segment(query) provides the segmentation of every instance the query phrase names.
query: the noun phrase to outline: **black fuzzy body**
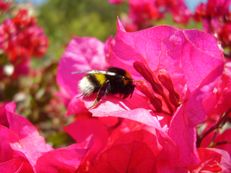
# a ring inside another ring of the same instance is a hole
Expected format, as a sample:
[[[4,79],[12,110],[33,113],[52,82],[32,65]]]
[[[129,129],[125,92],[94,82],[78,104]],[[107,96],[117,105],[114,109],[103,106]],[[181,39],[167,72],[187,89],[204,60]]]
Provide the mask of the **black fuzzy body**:
[[[91,85],[91,92],[93,93],[97,93],[97,98],[95,99],[99,100],[105,95],[113,94],[117,94],[121,96],[122,98],[126,98],[133,93],[135,86],[131,77],[129,73],[123,69],[115,67],[110,67],[105,71],[101,71],[95,70],[91,71],[85,76]],[[86,92],[88,93],[82,93],[85,95],[90,95],[91,93]]]
[[[112,67],[108,68],[107,72],[114,72],[116,74],[115,76],[106,74],[106,77],[109,83],[108,93],[113,94],[118,94],[125,98],[132,94],[134,90],[135,86],[132,79],[125,70],[120,68],[115,67]]]

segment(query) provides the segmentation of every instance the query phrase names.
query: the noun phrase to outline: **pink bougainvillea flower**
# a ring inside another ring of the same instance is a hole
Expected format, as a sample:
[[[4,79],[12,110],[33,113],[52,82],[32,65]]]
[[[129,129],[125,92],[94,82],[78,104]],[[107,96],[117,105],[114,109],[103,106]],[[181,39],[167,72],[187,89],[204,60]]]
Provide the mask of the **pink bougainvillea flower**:
[[[203,103],[204,99],[204,95],[211,91],[206,89],[207,85],[213,81],[222,74],[224,64],[222,53],[218,47],[215,39],[210,35],[200,31],[194,30],[182,30],[167,26],[163,26],[151,28],[137,32],[126,32],[120,22],[118,22],[118,30],[116,35],[113,39],[109,39],[105,46],[105,54],[101,54],[102,62],[106,62],[104,67],[115,66],[125,69],[131,73],[136,82],[136,89],[131,98],[123,99],[110,95],[104,97],[96,107],[89,110],[86,109],[92,104],[93,100],[88,100],[75,96],[80,94],[77,87],[80,76],[67,75],[74,71],[88,70],[90,61],[83,50],[77,48],[76,39],[71,41],[60,62],[58,73],[58,82],[62,90],[72,98],[68,106],[68,113],[80,115],[84,112],[90,111],[93,117],[112,117],[123,118],[124,121],[129,119],[140,123],[146,126],[144,129],[153,131],[155,129],[160,132],[161,136],[165,135],[164,139],[160,138],[158,140],[166,141],[167,139],[171,145],[167,145],[162,141],[162,145],[164,156],[157,167],[160,172],[172,170],[189,170],[199,164],[200,159],[197,153],[196,144],[196,135],[195,126],[205,120],[206,114],[205,108]],[[91,52],[96,49],[97,45],[92,49],[88,45],[87,50]],[[92,69],[101,69],[102,66],[97,67]],[[86,39],[79,39],[83,41],[87,43]],[[160,128],[167,125],[166,129]],[[167,158],[170,154],[172,156]],[[102,45],[101,51],[103,51]]]
[[[10,7],[11,6],[11,2],[6,1],[4,0],[0,0],[0,13],[3,12],[7,11]]]
[[[160,14],[158,10],[154,5],[154,0],[130,0],[128,1],[129,9],[129,18],[133,21],[131,22],[138,26],[138,28],[144,28],[150,25],[150,21],[154,19],[156,19],[160,17]]]
[[[227,129],[222,133],[217,136],[214,142],[217,145],[214,147],[222,149],[228,152],[230,155],[231,157],[231,141],[230,143],[231,139],[231,129],[229,129],[231,128]]]
[[[77,121],[73,124],[67,127],[67,131],[78,141],[83,141],[85,135],[90,134],[97,141],[96,143],[98,147],[92,147],[84,157],[77,172],[109,172],[124,172],[128,170],[127,172],[156,172],[160,173],[167,172],[185,172],[189,171],[196,172],[200,172],[197,170],[202,170],[213,171],[217,170],[225,172],[230,169],[230,158],[225,151],[212,149],[209,156],[207,150],[208,149],[199,149],[199,155],[200,161],[196,164],[191,164],[191,167],[184,166],[179,164],[179,156],[176,145],[166,133],[159,131],[153,133],[138,127],[136,122],[136,128],[134,125],[133,130],[126,125],[122,127],[113,130],[108,138],[104,138],[109,134],[105,135],[106,128],[98,119],[90,120],[86,119],[83,121]]]
[[[154,145],[157,143],[155,136],[150,133],[140,130],[142,131],[131,132],[124,135],[117,139],[112,145],[108,145],[107,147],[101,154],[93,163],[90,172],[143,172],[147,173],[156,172],[156,168],[157,162],[156,157],[159,153],[160,148],[158,148],[158,145]]]
[[[53,149],[50,145],[46,144],[43,137],[39,135],[37,130],[28,120],[21,116],[15,113],[15,103],[8,103],[0,106],[0,134],[1,138],[0,147],[0,171],[8,173],[14,172],[27,173],[33,173],[37,172],[40,173],[47,172],[54,173],[58,171],[65,172],[74,172],[78,169],[80,162],[87,151],[89,147],[91,142],[91,137],[78,143],[67,147],[57,149]]]
[[[60,87],[60,94],[62,98],[64,98],[65,102],[68,106],[68,114],[83,114],[83,112],[89,112],[86,108],[92,105],[92,100],[88,101],[89,100],[83,100],[78,96],[82,94],[78,91],[78,82],[87,71],[94,69],[100,70],[104,70],[110,65],[106,61],[104,51],[104,44],[94,38],[79,38],[77,37],[71,41],[68,46],[59,64],[58,70],[57,81]],[[114,102],[118,102],[118,98],[111,97],[111,102],[105,102],[111,105],[109,106],[112,112],[116,113],[113,115],[119,115],[124,118],[129,116],[126,111],[126,105],[133,108],[137,107],[136,104],[145,107],[146,98],[136,94],[132,98],[128,99],[131,101],[122,100],[121,104],[113,104]],[[151,116],[149,110],[142,110],[147,113],[147,117],[143,116],[144,121],[142,122],[148,123],[155,124],[159,124],[156,118]],[[137,119],[142,116],[140,114],[140,109],[137,109],[137,113],[134,109],[134,112],[130,114],[130,119]],[[98,116],[105,116],[105,111],[98,112]],[[73,72],[80,72],[80,74],[73,74]],[[145,122],[146,118],[150,119]],[[126,104],[123,103],[126,102]]]
[[[38,159],[35,167],[37,172],[40,173],[47,173],[47,172],[51,173],[64,172],[71,173],[75,173],[78,169],[82,160],[86,153],[89,146],[88,142],[83,142],[85,143],[74,144],[63,148],[59,148],[45,153],[39,158]]]
[[[103,123],[96,119],[81,119],[65,127],[65,131],[73,137],[77,142],[81,142],[88,138],[90,136],[92,136],[93,145],[91,148],[91,150],[100,150],[106,143],[108,136],[108,132],[106,128],[103,124]]]
[[[197,110],[194,110],[194,106],[197,102],[201,104],[200,93],[204,92],[199,90],[207,83],[212,81],[221,74],[223,67],[223,56],[218,47],[214,38],[207,34],[196,30],[181,30],[174,28],[165,26],[161,27],[156,27],[136,32],[129,33],[124,31],[122,25],[118,22],[118,30],[114,39],[108,42],[107,57],[107,62],[112,66],[118,66],[129,71],[135,79],[142,79],[146,85],[142,85],[137,82],[137,88],[147,97],[143,98],[137,91],[132,95],[135,97],[140,97],[144,99],[143,103],[146,100],[145,104],[139,103],[137,98],[135,103],[132,99],[122,100],[124,104],[133,109],[137,107],[136,104],[143,105],[139,108],[148,108],[161,113],[168,112],[173,115],[174,111],[178,107],[180,103],[187,103],[187,109],[191,109],[191,117],[194,125],[204,118],[197,106]],[[99,112],[104,112],[108,116],[107,103],[103,103],[94,109],[90,110],[93,114],[97,116]],[[156,102],[151,102],[154,98],[163,104],[155,105]],[[206,47],[206,42],[214,43]],[[179,101],[174,100],[175,97],[179,97]],[[122,109],[126,110],[123,106],[117,105]],[[198,75],[194,75],[193,71],[196,71]],[[134,67],[130,65],[134,63]],[[198,113],[198,117],[194,115]],[[114,112],[114,110],[109,112]]]
[[[125,69],[131,73],[134,78],[141,79],[145,79],[146,85],[138,84],[138,89],[144,93],[145,97],[136,91],[130,99],[122,100],[115,99],[114,97],[108,97],[107,101],[103,101],[94,109],[90,110],[95,116],[103,116],[103,112],[107,116],[114,112],[121,116],[123,111],[127,113],[128,109],[143,108],[150,110],[159,111],[159,113],[164,113],[168,111],[172,115],[180,103],[187,101],[188,109],[190,109],[192,121],[193,124],[196,124],[204,118],[199,109],[195,110],[194,106],[197,101],[199,107],[202,100],[200,96],[200,89],[208,83],[212,81],[221,74],[223,67],[223,57],[218,47],[214,38],[207,34],[196,30],[181,30],[174,28],[165,26],[152,28],[138,32],[126,33],[119,22],[117,35],[110,41],[108,41],[106,54],[100,54],[100,61],[105,62],[100,66],[93,67],[90,69],[101,69],[108,66],[118,66]],[[85,53],[88,52],[93,53],[97,46],[94,46],[93,50],[88,46],[87,48],[83,46],[85,51],[82,51],[83,48],[77,49],[78,44],[76,44],[77,40],[75,39],[69,45],[61,60],[59,66],[57,79],[62,91],[66,93],[69,97],[79,101],[75,96],[79,94],[78,87],[78,82],[82,75],[73,75],[72,72],[90,70],[89,62],[95,61],[99,54],[91,59]],[[82,105],[80,104],[75,107],[75,112],[82,111]],[[86,100],[83,100],[86,107],[92,103]],[[159,94],[162,98],[158,97],[150,91]],[[80,39],[80,42],[86,42],[85,39]],[[103,52],[103,46],[101,43],[101,52]],[[193,71],[196,71],[198,75],[194,75]],[[107,56],[107,63],[105,61],[105,56]],[[213,43],[208,46],[207,42]],[[154,104],[159,101],[159,105]],[[72,104],[74,107],[75,100]],[[130,64],[134,63],[134,67]],[[154,98],[155,102],[151,102]],[[156,83],[156,78],[159,78]],[[117,104],[112,104],[117,101]],[[196,96],[191,98],[190,96]]]
[[[187,23],[191,16],[191,12],[188,9],[184,1],[185,0],[132,0],[128,0],[128,14],[123,16],[122,20],[125,27],[127,31],[134,31],[146,28],[154,25],[156,21],[163,18],[168,11],[173,16],[173,20],[178,23],[183,23],[183,24]],[[117,1],[114,1],[114,4],[118,4]],[[111,3],[113,2],[108,1]]]
[[[23,154],[19,152],[13,150],[10,144],[11,143],[15,143],[18,139],[16,135],[4,126],[0,125],[0,135],[2,142],[1,140],[0,149],[0,171],[3,172],[9,173],[13,172],[17,172],[17,171],[21,173],[24,172],[29,173],[33,173],[33,169],[29,162]]]
[[[39,57],[43,56],[48,46],[48,40],[45,34],[44,33],[43,29],[38,26],[34,17],[29,16],[28,11],[24,9],[20,9],[14,18],[10,19],[7,19],[1,24],[0,29],[0,47],[8,57],[10,61],[17,62],[21,60],[30,58],[32,56]]]
[[[68,133],[77,141],[81,141],[90,136],[92,137],[92,144],[86,155],[84,157],[78,170],[78,172],[106,172],[109,170],[113,171],[115,168],[118,172],[122,172],[129,167],[129,171],[133,170],[140,171],[149,172],[156,169],[156,157],[161,149],[156,137],[151,133],[141,129],[142,125],[131,121],[123,121],[121,125],[117,128],[116,126],[109,131],[100,119],[79,119],[65,128]],[[146,155],[144,157],[140,158],[138,151]]]
[[[221,117],[219,116],[225,112],[230,111],[229,109],[231,108],[231,62],[227,61],[225,64],[225,67],[222,76],[216,80],[215,84],[212,89],[213,91],[208,96],[205,102],[207,114],[209,115],[209,119],[213,121],[215,121]]]
[[[205,3],[202,3],[196,8],[195,13],[195,19],[199,21],[201,20],[203,23],[204,30],[215,35],[219,41],[222,47],[227,50],[224,51],[227,57],[231,57],[231,44],[230,29],[231,31],[230,22],[230,17],[231,11],[230,13],[231,0],[209,0]]]
[[[230,122],[231,116],[231,64],[228,60],[225,64],[225,67],[222,76],[221,76],[215,81],[215,85],[212,86],[212,92],[209,93],[204,102],[206,109],[207,118],[205,122],[201,125],[200,129],[200,133],[198,137],[197,145],[201,147],[214,147],[224,149],[230,153],[231,143],[230,144],[231,139],[229,133],[230,135],[230,127],[226,125],[228,124],[226,123]]]
[[[155,4],[164,16],[164,13],[169,12],[171,13],[175,22],[180,23],[187,23],[191,14],[191,13],[187,7],[184,0],[176,0],[178,1],[172,0],[156,0],[155,3]]]
[[[46,52],[48,45],[48,39],[44,32],[42,28],[38,26],[36,21],[34,17],[29,16],[28,11],[24,9],[22,9],[17,12],[16,16],[11,19],[7,19],[3,21],[3,22],[0,26],[0,48],[4,56],[6,63],[1,66],[10,64],[14,69],[12,73],[13,77],[16,77],[20,75],[25,75],[29,70],[28,63],[32,57],[42,57]],[[24,68],[22,71],[22,67]],[[5,70],[0,70],[3,71]]]
[[[171,113],[173,117],[170,124],[168,133],[173,141],[175,142],[179,151],[178,163],[180,167],[192,164],[197,162],[195,143],[196,139],[195,126],[200,123],[205,119],[205,112],[203,102],[204,93],[203,88],[215,79],[221,74],[223,67],[223,56],[216,43],[216,40],[208,34],[194,30],[180,30],[169,27],[157,27],[137,32],[129,33],[125,32],[121,25],[119,23],[119,30],[115,38],[114,42],[111,43],[111,48],[109,51],[108,62],[113,65],[120,64],[120,67],[128,67],[134,76],[140,77],[140,73],[150,85],[152,91],[162,96],[161,102],[163,103],[161,109],[151,101],[154,97],[148,93],[143,92],[150,99],[150,109],[154,108],[161,113],[164,109]],[[179,97],[180,105],[175,104],[173,97],[177,93]],[[139,73],[133,69],[130,65],[132,61],[135,62],[134,66]],[[100,109],[101,105],[92,111],[97,117],[97,109]],[[211,42],[210,46],[206,46],[206,42]],[[164,75],[160,76],[162,74],[164,69]],[[198,75],[194,74],[195,70]],[[175,109],[179,111],[171,111]],[[166,105],[168,101],[170,104]]]
[[[200,172],[209,172],[214,173],[218,172],[229,173],[231,170],[230,162],[231,162],[230,156],[225,151],[216,149],[200,148],[198,151],[201,162],[199,166],[191,172],[199,173]]]
[[[46,144],[44,140],[39,134],[35,127],[23,117],[15,113],[15,104],[11,103],[4,105],[0,108],[1,109],[0,120],[2,130],[0,130],[3,135],[5,130],[5,135],[9,134],[7,141],[3,140],[2,150],[6,150],[4,151],[12,153],[8,156],[3,154],[1,160],[4,159],[5,162],[8,161],[14,160],[18,158],[32,167],[35,166],[37,159],[41,156],[43,152],[46,152],[52,149],[48,144]],[[22,169],[20,167],[24,164],[20,163],[22,164],[18,164],[18,170]],[[8,157],[9,158],[4,158],[4,157]]]

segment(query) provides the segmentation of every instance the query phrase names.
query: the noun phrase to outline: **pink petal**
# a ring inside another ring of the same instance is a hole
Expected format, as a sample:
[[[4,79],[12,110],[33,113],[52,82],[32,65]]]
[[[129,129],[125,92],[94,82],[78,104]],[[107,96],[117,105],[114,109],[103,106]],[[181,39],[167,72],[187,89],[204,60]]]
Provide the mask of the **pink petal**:
[[[153,135],[145,131],[139,131],[135,132],[129,133],[121,137],[110,147],[107,150],[102,153],[95,163],[92,169],[92,172],[145,172],[147,173],[156,172],[156,162],[155,153],[152,152],[157,152],[158,152],[158,148],[155,148],[154,151],[152,149],[152,144],[153,146],[155,139]]]
[[[158,119],[151,114],[151,112],[146,109],[140,108],[133,109],[129,110],[124,109],[119,105],[113,103],[109,101],[105,101],[107,102],[102,103],[99,108],[94,109],[91,111],[95,117],[109,117],[107,116],[114,117],[118,117],[127,119],[139,122],[148,126],[159,129],[160,127],[160,125]],[[112,110],[109,112],[107,112],[103,110],[107,110],[109,108]]]
[[[9,143],[13,151],[15,151],[23,153],[28,160],[29,160],[30,164],[34,166],[37,160],[42,154],[44,152],[50,151],[52,149],[50,145],[46,144],[44,138],[40,136],[36,128],[25,118],[15,113],[15,105],[14,103],[11,103],[7,104],[3,107],[0,108],[3,109],[5,113],[0,115],[1,119],[6,121],[3,125],[7,125],[6,126],[17,138],[13,140]]]
[[[228,173],[231,172],[231,158],[228,152],[224,150],[213,148],[209,150],[213,150],[215,152],[219,153],[221,156],[220,167],[221,165],[222,170],[224,173]]]
[[[48,173],[46,172],[53,173],[61,172],[70,173],[74,173],[78,168],[83,158],[87,151],[87,148],[82,148],[84,147],[77,145],[79,144],[75,144],[64,148],[60,148],[43,154],[38,160],[36,164],[36,171],[40,173]]]
[[[216,39],[210,35],[197,30],[182,30],[167,26],[162,26],[154,27],[136,32],[125,32],[123,27],[118,20],[118,30],[114,41],[109,42],[110,46],[109,52],[111,56],[108,57],[109,64],[116,65],[129,70],[134,75],[140,76],[132,68],[131,64],[135,61],[146,62],[153,71],[163,68],[167,70],[172,76],[182,74],[184,77],[188,86],[191,91],[195,90],[200,85],[207,83],[217,77],[222,72],[223,66],[223,56],[217,45]],[[198,72],[196,76],[194,72]]]
[[[205,119],[206,118],[206,114],[205,109],[203,104],[203,100],[206,94],[207,93],[202,91],[198,89],[191,93],[191,95],[187,99],[185,103],[183,103],[184,107],[184,113],[186,118],[187,116],[188,122],[188,126],[193,127],[194,127],[200,123],[202,123]]]
[[[10,146],[10,142],[18,140],[17,136],[10,130],[5,127],[1,125],[0,126],[0,137],[2,141],[1,140],[0,147],[0,162],[3,162],[9,160],[13,158],[14,152]]]
[[[220,172],[229,173],[231,170],[231,160],[229,155],[226,151],[217,149],[209,148],[199,148],[198,152],[201,160],[201,162],[197,169],[193,171],[198,172]]]
[[[106,145],[108,136],[109,135],[106,128],[104,124],[102,124],[99,120],[95,119],[78,119],[78,120],[71,124],[65,127],[65,131],[74,139],[78,142],[81,142],[85,140],[90,137],[92,138],[91,143],[90,154],[92,157],[98,152]]]
[[[156,117],[152,116],[151,110],[148,109],[147,100],[145,100],[145,98],[140,96],[136,94],[132,94],[134,95],[130,98],[124,99],[119,99],[115,97],[111,96],[106,97],[105,100],[106,101],[102,100],[98,106],[93,109],[88,110],[92,113],[92,116],[97,117],[118,117],[127,119],[139,122],[148,126],[150,126],[156,128],[160,128],[160,126],[159,122]],[[88,104],[87,107],[89,106]]]
[[[102,144],[104,144],[106,141],[108,136],[106,128],[99,120],[95,119],[78,119],[78,120],[71,124],[65,127],[65,131],[74,139],[78,142],[81,142],[85,140],[90,136],[92,136],[93,140],[99,140],[98,142]]]
[[[5,162],[1,162],[0,165],[0,172],[5,173],[34,173],[34,172],[31,166],[27,160],[25,158],[21,157],[17,157],[15,158],[14,158]]]
[[[224,132],[215,139],[216,144],[217,143],[221,142],[219,143],[225,142],[224,144],[216,146],[216,148],[219,148],[227,151],[230,155],[231,157],[231,129],[226,129],[228,130],[224,130],[226,131]]]
[[[18,138],[14,133],[14,132],[1,125],[0,126],[0,136],[1,140],[0,145],[0,172],[8,173],[17,172],[24,173],[22,172],[29,173],[33,173],[33,170],[29,162],[23,153],[18,152],[13,150],[11,147],[11,143],[12,143],[17,140],[18,140]]]
[[[73,98],[72,98],[67,107],[67,113],[65,114],[70,115],[78,115],[86,113],[87,114],[89,112],[84,103],[81,99],[80,101],[80,98],[75,97]]]
[[[176,161],[175,161],[178,166],[181,167],[189,167],[193,166],[199,162],[197,153],[196,148],[196,132],[194,127],[189,121],[187,117],[187,112],[185,112],[184,107],[185,106],[180,106],[182,107],[179,107],[172,120],[169,129],[168,133],[170,137],[175,143],[177,148],[178,156]]]

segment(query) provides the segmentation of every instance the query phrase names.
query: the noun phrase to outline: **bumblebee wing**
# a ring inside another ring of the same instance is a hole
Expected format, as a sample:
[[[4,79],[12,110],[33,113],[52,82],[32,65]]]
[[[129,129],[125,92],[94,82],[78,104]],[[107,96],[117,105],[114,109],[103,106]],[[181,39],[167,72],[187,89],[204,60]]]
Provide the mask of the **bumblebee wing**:
[[[115,72],[112,72],[100,70],[83,70],[81,71],[75,71],[70,73],[73,74],[84,74],[82,73],[91,74],[99,74],[97,73],[102,74],[113,76],[117,75],[116,74]]]
[[[70,73],[72,74],[82,74],[87,73],[91,70],[83,70],[81,71],[76,71]]]
[[[88,74],[102,74],[111,76],[115,76],[118,75],[114,72],[105,71],[101,70],[91,70],[93,71],[89,71]]]

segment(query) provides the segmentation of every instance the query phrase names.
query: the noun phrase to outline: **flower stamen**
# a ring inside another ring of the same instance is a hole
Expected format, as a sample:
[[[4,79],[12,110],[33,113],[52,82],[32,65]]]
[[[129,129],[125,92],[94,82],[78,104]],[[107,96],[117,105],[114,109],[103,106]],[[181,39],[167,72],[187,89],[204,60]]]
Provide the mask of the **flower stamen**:
[[[174,87],[172,81],[170,77],[165,70],[160,69],[157,75],[153,73],[151,69],[143,63],[141,62],[136,61],[133,65],[137,72],[143,76],[146,81],[150,84],[153,91],[153,94],[148,88],[148,87],[141,83],[141,84],[136,85],[137,89],[139,90],[145,95],[149,98],[150,102],[156,110],[158,112],[166,113],[166,112],[170,115],[172,115],[180,103],[180,98],[179,96],[174,89]],[[165,104],[168,110],[167,112],[163,108],[163,103]],[[155,96],[158,95],[159,97]]]

